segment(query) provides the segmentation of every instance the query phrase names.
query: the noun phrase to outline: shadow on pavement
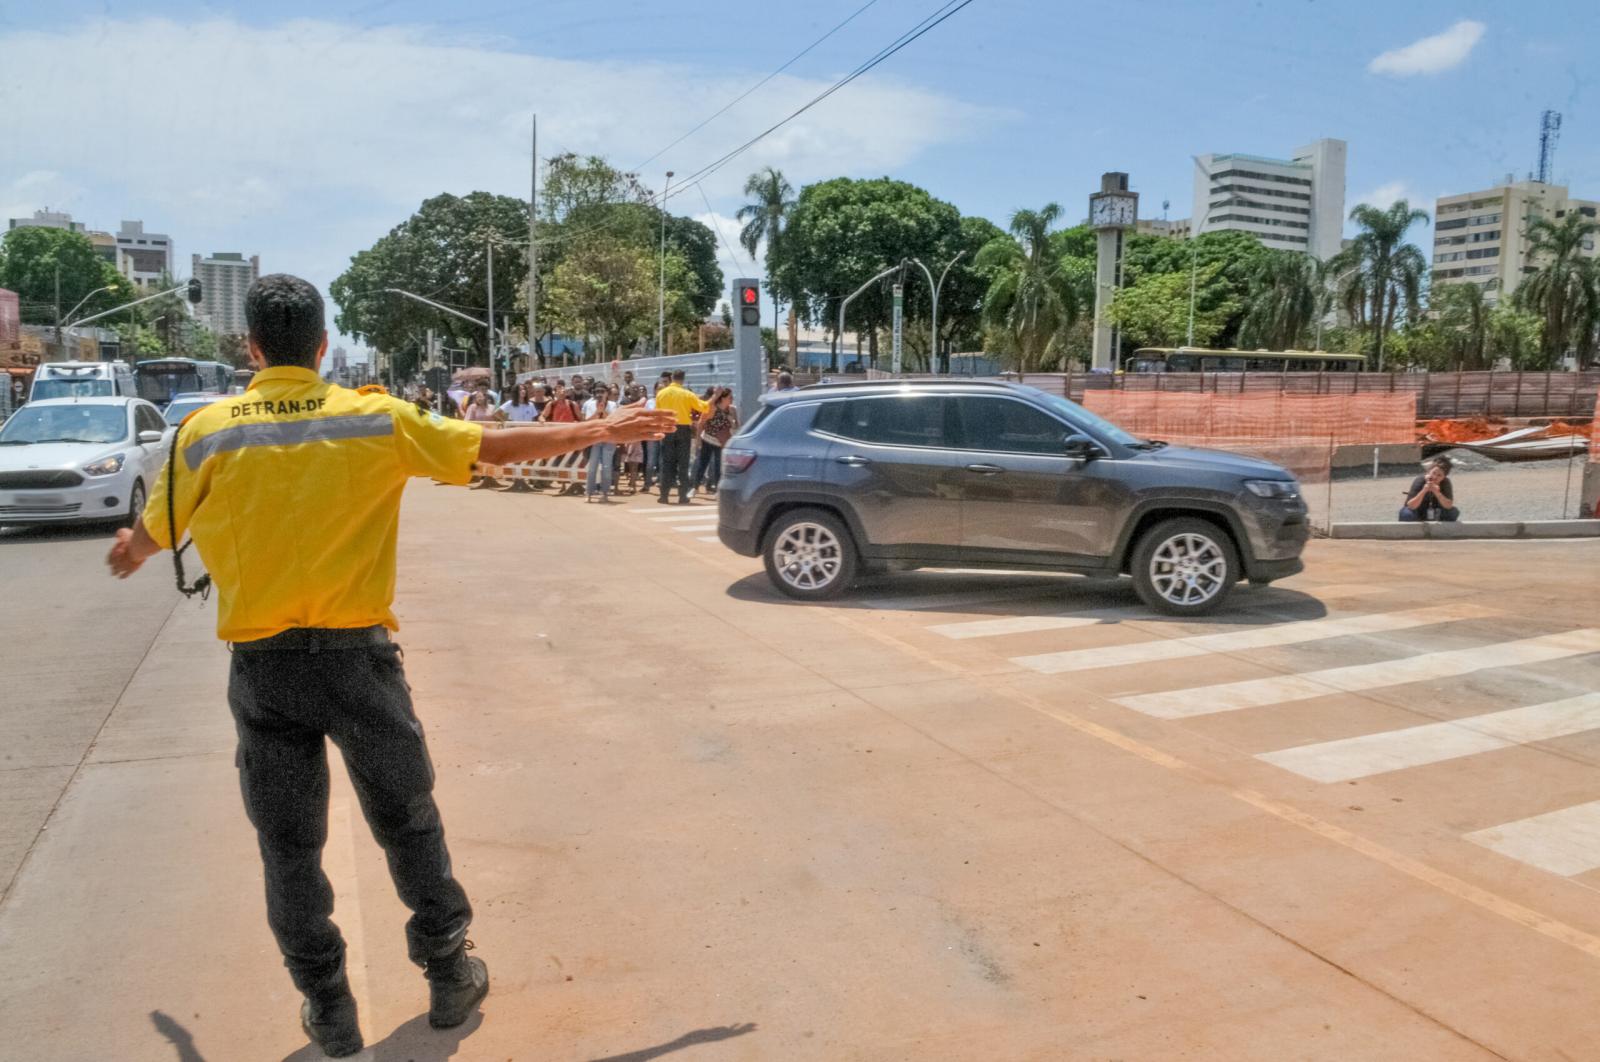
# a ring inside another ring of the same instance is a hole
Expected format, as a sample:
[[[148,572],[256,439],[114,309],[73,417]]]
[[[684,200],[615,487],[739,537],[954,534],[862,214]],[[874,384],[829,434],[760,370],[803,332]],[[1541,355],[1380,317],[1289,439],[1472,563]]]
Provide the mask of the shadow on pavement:
[[[763,573],[745,577],[728,586],[728,596],[745,601],[779,603],[798,608],[825,608],[858,610],[899,609],[934,615],[949,613],[998,617],[1106,610],[1120,613],[1103,619],[1107,624],[1135,618],[1141,622],[1193,622],[1197,620],[1163,615],[1141,604],[1131,580],[1051,574],[1029,575],[928,570],[866,576],[837,598],[820,602],[802,602],[779,593]],[[1323,602],[1303,592],[1277,587],[1255,588],[1241,582],[1216,611],[1203,617],[1206,623],[1222,625],[1318,619],[1328,614]]]
[[[475,1013],[467,1022],[453,1029],[437,1030],[429,1026],[426,1012],[397,1027],[381,1041],[368,1044],[365,1050],[352,1057],[359,1062],[445,1062],[458,1056],[463,1041],[479,1028],[483,1020],[481,1011]],[[285,1057],[282,1062],[322,1062],[325,1056],[319,1047],[309,1044]]]
[[[625,1053],[592,1060],[592,1062],[645,1062],[691,1046],[720,1041],[747,1034],[757,1029],[756,1023],[743,1023],[734,1025],[699,1029],[684,1034],[675,1040]]]
[[[192,1034],[182,1025],[161,1010],[155,1010],[150,1013],[150,1018],[157,1032],[171,1043],[176,1049],[178,1062],[205,1062],[204,1057],[195,1046]]]
[[[109,542],[117,530],[116,523],[107,522],[102,524],[87,524],[10,526],[0,529],[0,545],[28,544],[49,541],[75,541],[89,539],[103,539]]]

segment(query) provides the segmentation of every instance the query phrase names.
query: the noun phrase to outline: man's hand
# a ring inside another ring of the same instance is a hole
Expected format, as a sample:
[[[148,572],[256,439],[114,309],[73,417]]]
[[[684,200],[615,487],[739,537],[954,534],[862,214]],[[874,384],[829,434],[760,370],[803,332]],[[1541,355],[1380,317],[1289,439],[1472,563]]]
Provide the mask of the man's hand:
[[[116,531],[116,540],[107,557],[107,562],[113,575],[120,579],[125,579],[141,567],[145,558],[136,555],[132,543],[134,529],[124,528]]]
[[[650,410],[641,405],[621,407],[602,422],[606,426],[608,442],[624,445],[635,442],[660,440],[676,429],[676,417],[670,410]]]

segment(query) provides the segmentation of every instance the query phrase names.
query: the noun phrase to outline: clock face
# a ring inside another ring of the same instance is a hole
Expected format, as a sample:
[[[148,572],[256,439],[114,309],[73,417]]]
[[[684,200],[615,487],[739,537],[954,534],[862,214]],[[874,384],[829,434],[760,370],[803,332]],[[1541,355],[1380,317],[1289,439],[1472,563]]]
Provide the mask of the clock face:
[[[1097,227],[1130,226],[1134,224],[1136,211],[1136,201],[1130,197],[1116,196],[1100,196],[1091,202],[1091,224]]]

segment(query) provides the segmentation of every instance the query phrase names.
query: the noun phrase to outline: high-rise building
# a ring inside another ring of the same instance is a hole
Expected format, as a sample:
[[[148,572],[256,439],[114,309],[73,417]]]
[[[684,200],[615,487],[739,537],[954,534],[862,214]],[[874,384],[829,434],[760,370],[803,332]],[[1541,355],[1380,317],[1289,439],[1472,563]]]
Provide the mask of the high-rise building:
[[[171,276],[175,270],[172,241],[169,235],[146,232],[142,221],[122,220],[120,229],[114,236],[116,246],[118,270],[138,285],[148,287],[159,283],[164,276]]]
[[[1170,220],[1164,219],[1147,219],[1141,218],[1136,220],[1135,230],[1137,234],[1176,239],[1186,239],[1190,236],[1191,222],[1188,218]]]
[[[1307,252],[1324,261],[1340,251],[1345,209],[1346,142],[1324,138],[1295,150],[1288,160],[1241,154],[1199,155],[1194,180],[1193,231],[1197,233],[1227,230],[1248,231],[1270,248]]]
[[[202,299],[196,310],[197,316],[218,335],[245,335],[247,331],[244,309],[246,292],[259,275],[259,256],[252,256],[248,259],[235,252],[220,252],[204,259],[198,254],[192,256],[191,276],[201,281]]]
[[[1555,222],[1573,212],[1592,219],[1600,213],[1600,202],[1570,198],[1566,186],[1531,181],[1509,182],[1483,191],[1441,197],[1435,203],[1435,230],[1431,277],[1435,290],[1440,285],[1471,283],[1481,286],[1491,304],[1511,295],[1538,263],[1529,251],[1527,233],[1529,223],[1541,217]],[[1590,257],[1596,256],[1596,239],[1591,237],[1583,242],[1580,252]]]

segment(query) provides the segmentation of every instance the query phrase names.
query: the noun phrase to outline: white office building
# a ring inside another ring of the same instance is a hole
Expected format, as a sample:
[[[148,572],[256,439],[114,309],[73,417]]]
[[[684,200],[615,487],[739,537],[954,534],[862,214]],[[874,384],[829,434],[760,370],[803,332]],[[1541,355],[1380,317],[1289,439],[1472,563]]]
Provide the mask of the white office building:
[[[254,255],[247,259],[237,252],[221,252],[208,257],[192,255],[191,277],[200,280],[202,299],[196,310],[197,317],[218,335],[245,335],[248,330],[244,313],[245,297],[250,286],[260,276],[259,257]]]
[[[175,271],[172,240],[169,235],[145,232],[143,221],[122,220],[120,230],[114,234],[117,257],[116,266],[120,272],[141,287],[150,287],[160,283],[164,276],[171,276]]]
[[[1324,138],[1295,150],[1287,160],[1244,154],[1211,154],[1199,156],[1194,178],[1193,232],[1197,233],[1230,230],[1250,232],[1271,248],[1307,252],[1324,261],[1340,251],[1345,212],[1346,142]]]

